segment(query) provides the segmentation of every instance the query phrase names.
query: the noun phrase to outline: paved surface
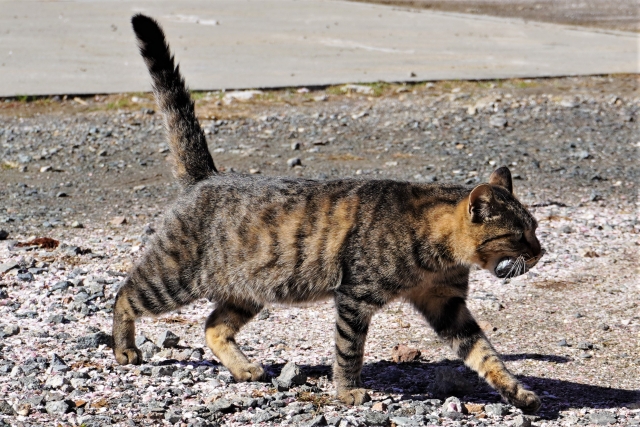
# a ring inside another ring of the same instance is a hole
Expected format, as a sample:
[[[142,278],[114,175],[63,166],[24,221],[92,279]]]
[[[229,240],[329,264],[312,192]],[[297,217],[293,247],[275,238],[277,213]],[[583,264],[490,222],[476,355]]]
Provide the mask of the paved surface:
[[[133,13],[140,11],[158,18],[163,25],[191,88],[201,90],[334,84],[353,82],[455,79],[474,79],[638,72],[638,34],[622,32],[602,32],[519,20],[438,12],[400,10],[384,6],[335,1],[253,0],[115,1],[0,1],[0,96],[103,93],[147,91],[150,87],[146,71],[138,55],[128,21]]]
[[[373,3],[445,11],[505,17],[512,17],[535,21],[585,26],[616,30],[640,32],[640,0],[582,0],[578,2],[574,0],[352,0]]]

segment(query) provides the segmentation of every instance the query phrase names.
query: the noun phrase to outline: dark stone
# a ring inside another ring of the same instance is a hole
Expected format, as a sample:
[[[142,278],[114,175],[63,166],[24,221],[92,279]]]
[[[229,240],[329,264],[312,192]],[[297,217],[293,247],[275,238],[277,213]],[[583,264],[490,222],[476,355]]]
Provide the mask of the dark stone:
[[[15,415],[15,411],[11,405],[5,400],[4,399],[0,399],[0,414],[7,415]]]
[[[174,424],[178,422],[182,419],[182,411],[179,409],[170,409],[169,411],[165,412],[164,417],[164,419],[170,423],[170,424]]]
[[[58,290],[65,291],[70,287],[74,285],[69,281],[63,280],[65,281],[60,281],[58,282],[54,285],[51,288],[52,291],[56,291]]]
[[[27,270],[19,270],[18,275],[17,273],[17,278],[22,281],[30,282],[34,280],[34,277],[32,273]]]
[[[169,330],[165,330],[159,336],[156,343],[159,347],[164,348],[176,348],[180,339],[181,338]]]
[[[222,398],[215,401],[211,404],[206,407],[213,413],[217,412],[224,413],[229,413],[235,411],[235,405],[231,401],[227,399]]]
[[[278,415],[268,411],[264,411],[256,414],[253,418],[253,422],[257,424],[258,423],[263,423],[271,421],[275,419]]]
[[[105,345],[111,347],[112,343],[112,339],[111,335],[101,331],[99,332],[81,337],[77,338],[75,349],[84,349],[97,348],[101,345]]]
[[[2,229],[0,229],[0,240],[6,240],[8,238],[9,234],[6,230]]]
[[[139,335],[135,337],[135,343],[136,347],[140,347],[141,346],[145,343],[149,341],[147,337],[144,335]]]
[[[55,314],[57,315],[50,316],[47,321],[48,321],[48,323],[58,324],[62,324],[69,323],[69,321],[61,314]]]
[[[176,370],[176,366],[170,365],[166,366],[156,366],[151,369],[151,376],[155,377],[164,376],[172,376],[173,374]]]
[[[372,411],[370,410],[363,413],[364,423],[369,426],[387,426],[389,423],[389,415],[376,411]]]
[[[294,362],[288,362],[283,368],[280,375],[272,380],[273,384],[277,387],[279,391],[289,390],[288,389],[296,385],[302,385],[306,383],[307,377]]]
[[[50,364],[50,368],[51,366],[53,372],[63,372],[61,373],[67,372],[71,369],[70,368],[61,357],[54,353],[51,360]]]

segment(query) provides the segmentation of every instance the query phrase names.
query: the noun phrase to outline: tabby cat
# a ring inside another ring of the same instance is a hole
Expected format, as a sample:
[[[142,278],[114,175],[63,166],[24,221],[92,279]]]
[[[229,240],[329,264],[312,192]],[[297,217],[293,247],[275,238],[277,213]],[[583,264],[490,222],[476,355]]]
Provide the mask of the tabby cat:
[[[526,390],[506,368],[465,305],[470,267],[475,264],[503,278],[525,273],[539,261],[543,252],[535,234],[536,220],[513,195],[510,171],[505,166],[493,172],[488,183],[472,188],[382,180],[337,179],[328,181],[221,174],[217,171],[194,111],[194,106],[157,21],[138,14],[131,19],[140,50],[151,75],[156,99],[163,114],[175,165],[174,174],[183,188],[176,203],[166,211],[162,224],[140,261],[135,265],[117,295],[114,311],[113,335],[115,359],[121,364],[141,364],[141,354],[135,345],[135,320],[142,316],[157,316],[205,297],[217,304],[205,323],[205,343],[238,381],[255,381],[263,378],[263,367],[248,360],[233,339],[239,330],[268,304],[292,304],[334,298],[336,310],[334,379],[339,400],[347,404],[359,405],[369,399],[360,378],[366,336],[373,313],[399,297],[413,304],[440,336],[446,340],[461,359],[512,404],[530,412],[538,409],[541,401],[533,392]]]

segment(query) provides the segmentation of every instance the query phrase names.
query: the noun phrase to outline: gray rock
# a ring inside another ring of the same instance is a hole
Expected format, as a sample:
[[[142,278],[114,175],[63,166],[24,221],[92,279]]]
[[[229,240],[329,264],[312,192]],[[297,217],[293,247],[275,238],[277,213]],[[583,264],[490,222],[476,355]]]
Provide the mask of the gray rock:
[[[492,415],[499,416],[503,416],[508,414],[509,412],[508,408],[504,406],[504,405],[500,403],[495,403],[497,404],[489,404],[485,406],[485,412]]]
[[[325,415],[319,415],[315,417],[312,420],[305,424],[303,424],[307,427],[310,427],[327,426],[327,421],[324,416]]]
[[[20,333],[20,327],[16,325],[9,325],[4,327],[1,334],[5,337],[9,337],[14,336]]]
[[[75,349],[84,349],[97,348],[101,345],[111,346],[112,340],[111,335],[101,331],[99,332],[81,337],[77,338]]]
[[[165,366],[156,366],[151,369],[151,376],[155,377],[166,376],[172,376],[173,374],[176,370],[176,366],[171,365],[167,365]]]
[[[459,398],[455,397],[456,396],[451,396],[446,399],[442,404],[441,410],[444,412],[449,411],[463,412],[463,406]]]
[[[152,342],[151,341],[147,341],[138,347],[142,354],[143,359],[149,359],[161,351],[161,349]]]
[[[384,426],[388,425],[390,420],[388,415],[384,413],[376,411],[368,410],[363,413],[364,421],[366,425],[371,426]]]
[[[0,274],[3,274],[15,268],[19,268],[19,264],[18,263],[13,261],[9,261],[9,262],[2,264],[0,264]]]
[[[578,342],[577,348],[583,350],[588,350],[593,348],[593,344],[589,342],[580,342],[579,344]]]
[[[296,166],[301,166],[302,164],[301,159],[296,157],[295,158],[291,158],[287,160],[287,165],[291,168],[295,167]]]
[[[400,416],[393,416],[389,418],[391,419],[390,420],[394,425],[399,426],[406,426],[419,425],[417,422],[412,419],[408,417]]]
[[[575,156],[580,159],[584,159],[583,160],[591,158],[591,156],[589,152],[584,150],[578,151],[580,152],[575,153]]]
[[[17,274],[17,278],[22,281],[30,282],[34,280],[34,277],[32,273],[27,271],[23,271],[25,272],[20,272]]]
[[[135,343],[136,347],[140,347],[145,343],[149,341],[149,339],[144,335],[137,335],[135,338]]]
[[[51,401],[46,404],[45,407],[46,412],[50,415],[62,415],[66,413],[70,410],[71,406],[67,401],[63,400],[56,401]]]
[[[161,333],[156,342],[157,345],[162,348],[173,348],[177,347],[180,337],[175,334],[169,330],[166,330]]]
[[[591,422],[595,424],[602,425],[615,424],[617,420],[616,416],[609,412],[604,411],[602,412],[594,413],[590,414],[589,418]]]
[[[222,398],[215,401],[211,404],[206,407],[212,412],[229,413],[234,411],[235,407],[234,402],[224,398]]]
[[[277,418],[277,414],[275,414],[269,411],[262,411],[262,412],[255,413],[257,414],[253,417],[253,422],[256,423],[262,423],[271,421]]]
[[[61,373],[67,372],[71,369],[64,361],[61,357],[54,353],[52,357],[50,364],[50,368],[51,367],[53,372],[63,372]]]
[[[522,415],[519,415],[514,418],[514,427],[531,427],[531,420],[527,418]]]
[[[258,320],[265,320],[269,318],[270,316],[270,312],[269,310],[265,308],[260,312],[258,316],[257,315]]]
[[[573,232],[573,228],[572,227],[568,225],[565,225],[561,227],[560,231],[564,234],[569,234]]]
[[[307,377],[294,362],[288,362],[283,368],[280,375],[272,380],[274,386],[276,386],[279,391],[287,390],[292,387],[296,385],[302,385],[306,383]]]
[[[52,291],[56,291],[58,290],[65,291],[70,287],[74,285],[69,281],[65,280],[64,281],[60,281],[58,282],[54,285],[51,288]]]
[[[563,347],[568,347],[569,345],[566,340],[567,339],[562,339],[557,342],[557,344],[558,346]]]
[[[330,417],[326,418],[328,426],[338,426],[340,423],[342,419],[340,416],[335,416],[337,417]]]
[[[506,117],[497,115],[495,115],[490,118],[489,123],[490,125],[494,127],[503,128],[507,126],[508,124]]]
[[[170,409],[169,411],[165,412],[164,417],[164,419],[170,423],[170,424],[174,424],[178,422],[182,419],[182,411],[179,409]]]
[[[204,357],[205,352],[204,349],[200,348],[194,348],[192,352],[190,357],[194,360],[202,361]]]
[[[5,400],[4,399],[0,399],[0,414],[7,415],[15,415],[15,411],[13,407]]]

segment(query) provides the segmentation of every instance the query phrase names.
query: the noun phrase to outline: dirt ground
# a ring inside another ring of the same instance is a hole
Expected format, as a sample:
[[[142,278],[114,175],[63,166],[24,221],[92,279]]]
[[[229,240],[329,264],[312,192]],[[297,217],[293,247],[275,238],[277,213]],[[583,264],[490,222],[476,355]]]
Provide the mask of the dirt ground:
[[[498,0],[354,0],[360,1],[414,8],[486,15],[515,18],[521,18],[526,20],[585,26],[606,29],[639,32],[640,28],[640,2],[636,0],[513,0],[506,1]]]
[[[146,239],[179,189],[172,179],[162,120],[149,93],[89,97],[6,100],[0,103],[0,228],[9,234],[0,247],[0,287],[0,333],[19,323],[20,331],[4,336],[0,349],[0,398],[14,409],[0,403],[0,420],[12,425],[145,425],[180,420],[192,427],[216,425],[301,425],[322,414],[331,425],[350,426],[373,425],[379,416],[397,425],[513,425],[521,414],[509,406],[503,415],[491,415],[488,405],[500,402],[499,396],[460,363],[412,308],[399,302],[386,307],[374,319],[367,343],[363,380],[376,402],[388,402],[389,410],[381,416],[369,407],[350,408],[334,403],[330,374],[334,309],[330,301],[304,308],[269,307],[270,313],[250,323],[238,337],[249,357],[261,362],[274,377],[288,361],[295,361],[310,375],[306,385],[277,394],[270,383],[236,384],[203,346],[202,323],[212,303],[204,300],[162,318],[140,320],[138,332],[152,339],[168,328],[181,337],[181,349],[163,349],[141,367],[117,367],[109,347],[76,348],[88,335],[110,331],[113,297],[129,266],[143,253]],[[614,424],[640,424],[640,378],[635,374],[640,363],[640,290],[637,278],[640,225],[638,214],[638,115],[640,99],[636,75],[471,82],[451,81],[405,85],[373,85],[268,91],[242,103],[223,93],[195,93],[196,109],[218,168],[223,172],[297,176],[318,180],[347,177],[457,183],[472,186],[485,181],[494,168],[508,164],[514,177],[515,192],[539,220],[538,237],[548,252],[538,266],[527,275],[504,283],[482,271],[472,271],[469,306],[512,371],[543,398],[543,411],[529,419],[536,426]],[[477,411],[452,419],[428,399],[447,399],[433,385],[441,371],[460,373],[467,387],[455,394]],[[422,351],[419,361],[401,365],[391,362],[391,349],[399,342]],[[51,237],[62,242],[56,251],[14,245],[36,237]],[[57,375],[49,367],[53,352],[73,368]],[[237,402],[222,412],[209,408],[217,398]],[[176,371],[172,377],[152,374],[168,364]],[[244,403],[265,395],[277,403]],[[290,167],[291,158],[300,158],[300,166]]]

